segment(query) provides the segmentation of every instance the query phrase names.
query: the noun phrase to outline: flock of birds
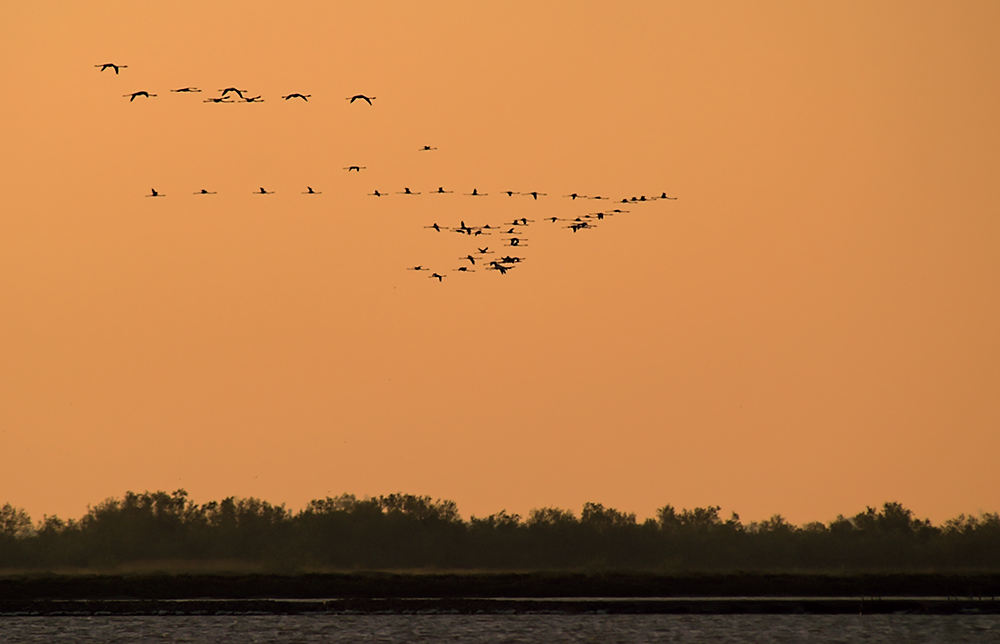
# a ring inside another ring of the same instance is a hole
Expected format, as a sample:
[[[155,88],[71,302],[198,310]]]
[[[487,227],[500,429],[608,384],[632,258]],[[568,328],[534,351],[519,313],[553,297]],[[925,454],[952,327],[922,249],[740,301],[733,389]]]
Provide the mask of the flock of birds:
[[[504,275],[524,262],[525,257],[515,254],[528,245],[527,231],[531,224],[542,222],[556,224],[575,233],[596,228],[598,222],[630,212],[620,207],[615,207],[571,217],[550,216],[533,219],[522,217],[495,224],[467,225],[463,219],[458,226],[442,226],[436,222],[424,227],[438,233],[449,232],[476,238],[493,237],[499,240],[493,245],[506,249],[502,252],[477,239],[475,250],[459,258],[461,264],[452,268],[452,272],[470,273],[480,269]],[[617,204],[635,205],[663,200],[676,200],[677,196],[668,196],[666,192],[648,198],[644,195],[614,199],[599,195],[587,196],[576,192],[562,196],[573,201],[582,200],[608,201]],[[204,99],[205,103],[264,102],[260,95],[250,96],[248,91],[234,87],[219,88],[220,96]],[[534,202],[549,195],[536,190],[524,191],[503,190],[497,194],[509,197],[530,196]],[[447,274],[422,264],[406,268],[410,271],[430,273],[428,277],[442,283]],[[408,196],[427,194],[454,194],[454,190],[445,190],[442,185],[435,190],[424,193],[405,187],[393,194]],[[149,98],[158,96],[145,90],[122,95],[131,102],[138,98]],[[116,74],[129,66],[113,63],[94,65],[102,72],[111,68]],[[346,98],[351,104],[361,100],[371,106],[376,97],[356,94]],[[295,92],[280,97],[284,100],[300,99],[306,102],[313,95]],[[169,90],[176,93],[202,93],[201,89],[191,86]],[[474,188],[469,192],[459,194],[470,197],[486,197],[490,194]],[[342,168],[349,172],[361,172],[366,166],[351,165]],[[394,193],[375,189],[369,196],[384,197]],[[323,193],[307,185],[303,195],[319,195]],[[271,195],[276,192],[260,187],[253,195]],[[418,153],[438,150],[435,146],[425,145],[417,149]],[[152,189],[146,197],[166,197],[165,193]],[[216,195],[215,191],[201,189],[193,195]]]

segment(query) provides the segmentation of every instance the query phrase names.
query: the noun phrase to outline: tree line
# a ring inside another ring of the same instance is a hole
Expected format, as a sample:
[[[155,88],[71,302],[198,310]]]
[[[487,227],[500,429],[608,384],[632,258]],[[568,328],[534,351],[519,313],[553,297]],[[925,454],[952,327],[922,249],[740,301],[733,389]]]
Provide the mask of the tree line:
[[[202,562],[215,565],[252,564],[286,569],[395,570],[634,570],[665,572],[731,571],[818,572],[968,572],[1000,571],[1000,514],[961,515],[936,526],[895,501],[826,523],[791,524],[778,514],[764,521],[743,523],[736,513],[725,519],[717,506],[678,510],[667,504],[652,518],[639,522],[634,514],[587,502],[579,515],[559,508],[534,509],[525,517],[505,512],[463,520],[454,502],[400,493],[361,499],[349,494],[314,500],[298,513],[259,499],[232,497],[199,505],[190,500],[186,491],[126,493],[122,498],[110,498],[91,508],[79,521],[46,516],[35,524],[26,512],[9,504],[0,507],[0,569],[104,568],[139,562]]]

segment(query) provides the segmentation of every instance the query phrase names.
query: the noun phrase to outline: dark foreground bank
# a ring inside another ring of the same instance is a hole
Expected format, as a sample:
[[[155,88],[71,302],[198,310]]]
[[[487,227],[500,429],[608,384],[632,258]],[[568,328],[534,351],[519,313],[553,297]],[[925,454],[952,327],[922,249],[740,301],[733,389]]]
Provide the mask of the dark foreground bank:
[[[180,614],[431,613],[486,614],[521,613],[720,614],[752,613],[769,614],[798,613],[826,614],[913,613],[940,614],[977,613],[1000,614],[1000,575],[945,575],[923,574],[862,575],[726,574],[694,575],[530,573],[466,574],[418,574],[358,573],[351,574],[247,575],[199,574],[95,575],[36,575],[0,578],[0,614],[126,614],[137,615]]]

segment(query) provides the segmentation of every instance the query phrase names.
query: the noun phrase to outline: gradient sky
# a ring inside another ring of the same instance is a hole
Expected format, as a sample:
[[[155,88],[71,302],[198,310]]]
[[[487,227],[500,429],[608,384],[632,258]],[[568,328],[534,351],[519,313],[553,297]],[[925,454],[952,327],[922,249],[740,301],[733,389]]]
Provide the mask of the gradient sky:
[[[1000,508],[1000,207],[1000,4],[993,2],[327,2],[55,2],[15,0],[0,4],[0,384],[0,500],[42,514],[79,517],[91,503],[129,491],[186,488],[196,501],[253,495],[297,509],[317,496],[406,492],[456,500],[464,516],[596,502],[650,517],[658,507],[718,504],[750,521],[781,513],[794,522],[823,521],[893,499],[934,520]],[[640,205],[585,232],[531,223],[524,262],[508,274],[451,272],[473,243],[423,226],[576,216],[610,206],[562,198],[572,192],[620,197],[666,193],[680,198]],[[264,97],[264,104],[212,105],[201,100],[232,84]],[[424,192],[443,186],[455,194],[369,197],[407,187]],[[406,268],[416,263],[449,272],[443,283]],[[501,190],[542,191],[540,199],[499,196]],[[373,106],[345,101],[356,92],[378,97]],[[129,65],[118,75],[93,67],[106,61]],[[121,95],[141,89],[159,96],[131,102]],[[312,94],[309,102],[280,100],[292,91]],[[187,95],[167,91],[189,85],[206,91]]]

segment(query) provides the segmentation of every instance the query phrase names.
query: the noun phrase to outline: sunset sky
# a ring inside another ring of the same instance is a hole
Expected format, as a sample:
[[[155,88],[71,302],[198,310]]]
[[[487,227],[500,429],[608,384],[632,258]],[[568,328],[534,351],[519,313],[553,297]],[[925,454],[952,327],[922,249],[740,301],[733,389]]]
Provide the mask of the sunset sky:
[[[935,521],[1000,507],[1000,2],[584,2],[59,2],[12,0],[0,4],[0,498],[41,516],[80,517],[89,505],[127,491],[186,489],[196,502],[250,495],[298,509],[314,497],[402,492],[455,500],[464,516],[555,506],[578,511],[586,500],[652,517],[658,507],[719,505],[749,521],[780,513],[793,522],[827,521],[892,499]],[[529,218],[523,248],[504,248],[500,234],[469,237],[425,227],[496,224]],[[525,257],[512,271],[456,272],[460,257],[484,247]],[[628,209],[578,233],[543,217],[571,218],[615,207]],[[263,103],[205,104],[229,85],[246,89]],[[571,194],[679,198],[627,205],[562,197]],[[442,282],[406,268],[420,264],[446,275]],[[107,61],[129,66],[118,73],[94,67]],[[358,93],[376,97],[372,105],[344,100]],[[158,95],[131,101],[123,95],[142,90]]]

